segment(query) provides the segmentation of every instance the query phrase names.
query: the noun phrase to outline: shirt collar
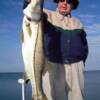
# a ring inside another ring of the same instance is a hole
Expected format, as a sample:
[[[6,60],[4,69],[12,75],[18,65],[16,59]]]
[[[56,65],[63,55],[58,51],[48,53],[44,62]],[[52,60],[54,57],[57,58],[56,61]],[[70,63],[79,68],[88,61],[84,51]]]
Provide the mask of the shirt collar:
[[[71,14],[65,15],[59,13],[58,8],[56,9],[57,17],[59,17],[60,20],[62,20],[66,17],[71,18]]]

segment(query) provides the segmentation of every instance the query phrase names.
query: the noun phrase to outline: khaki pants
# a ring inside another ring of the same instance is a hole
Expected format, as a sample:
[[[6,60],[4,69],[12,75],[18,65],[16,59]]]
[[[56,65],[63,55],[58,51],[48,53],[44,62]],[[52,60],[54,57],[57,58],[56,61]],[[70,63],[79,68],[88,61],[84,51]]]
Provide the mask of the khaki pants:
[[[84,90],[84,66],[83,61],[81,61],[76,63],[70,64],[63,64],[65,65],[54,63],[49,63],[51,64],[51,68],[48,73],[47,71],[46,73],[43,77],[43,88],[45,93],[48,98],[48,100],[83,100]]]

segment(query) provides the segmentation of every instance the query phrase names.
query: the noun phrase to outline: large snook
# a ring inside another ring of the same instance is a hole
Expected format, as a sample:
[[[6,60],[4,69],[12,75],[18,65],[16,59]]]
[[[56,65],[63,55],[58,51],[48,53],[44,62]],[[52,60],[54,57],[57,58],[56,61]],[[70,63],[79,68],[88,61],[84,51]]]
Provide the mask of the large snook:
[[[43,30],[41,16],[42,14],[43,0],[31,0],[31,1],[28,5],[24,10],[23,26],[22,41],[22,54],[25,67],[25,71],[27,75],[31,82],[32,88],[32,92],[33,100],[47,100],[47,99],[43,91],[42,86],[42,72],[44,64],[44,58],[43,41]]]

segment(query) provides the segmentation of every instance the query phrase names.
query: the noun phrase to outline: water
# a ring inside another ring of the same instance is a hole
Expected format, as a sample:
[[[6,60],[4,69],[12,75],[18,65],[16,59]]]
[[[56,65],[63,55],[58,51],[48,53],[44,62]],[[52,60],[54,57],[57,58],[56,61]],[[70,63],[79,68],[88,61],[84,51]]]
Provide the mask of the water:
[[[0,73],[0,100],[22,100],[21,89],[21,84],[18,83],[18,79],[22,78],[22,73]],[[26,87],[25,85],[26,89],[25,89],[27,94],[26,95],[26,99],[24,100],[31,100],[31,87],[29,83]]]
[[[22,73],[0,73],[0,100],[22,100],[21,97],[21,86],[18,82],[18,79],[21,78],[22,78]],[[90,72],[85,72],[85,100],[100,100],[100,71],[92,71]],[[31,86],[29,82],[27,86],[25,86],[26,88],[26,93],[25,91],[26,95],[26,100],[31,100]]]
[[[85,75],[85,91],[86,97],[85,95],[85,100],[100,100],[100,71],[93,71],[91,72],[86,72]]]

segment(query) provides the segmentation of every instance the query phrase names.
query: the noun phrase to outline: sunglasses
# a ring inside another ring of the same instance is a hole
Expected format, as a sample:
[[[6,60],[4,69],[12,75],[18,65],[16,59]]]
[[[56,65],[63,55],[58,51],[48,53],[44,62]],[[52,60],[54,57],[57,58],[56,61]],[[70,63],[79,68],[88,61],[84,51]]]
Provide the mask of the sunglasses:
[[[64,2],[65,0],[55,0],[56,4],[57,3],[60,1],[60,2]],[[67,0],[67,3],[71,4],[73,0]]]

